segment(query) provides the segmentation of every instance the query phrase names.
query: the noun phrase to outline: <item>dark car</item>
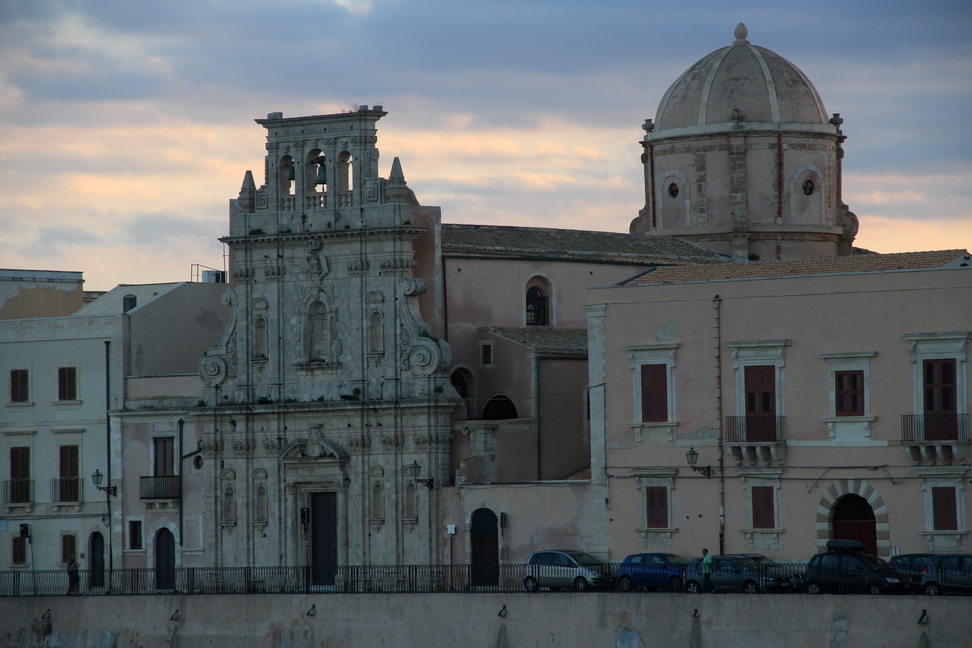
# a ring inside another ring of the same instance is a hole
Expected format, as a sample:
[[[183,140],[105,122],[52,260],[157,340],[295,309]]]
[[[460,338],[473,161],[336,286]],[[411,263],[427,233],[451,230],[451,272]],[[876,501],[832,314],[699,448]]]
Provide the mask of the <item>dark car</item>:
[[[542,587],[547,587],[553,592],[565,587],[571,587],[577,591],[586,591],[593,587],[604,588],[614,583],[609,566],[588,553],[569,550],[545,550],[532,553],[528,561],[524,586],[527,591],[536,592]]]
[[[894,567],[900,571],[910,575],[919,579],[921,578],[925,569],[926,560],[936,555],[929,553],[914,553],[910,554],[899,555],[891,557],[888,562]]]
[[[737,557],[752,561],[758,565],[761,576],[760,582],[762,591],[789,592],[798,587],[802,588],[804,584],[804,569],[802,564],[794,565],[778,563],[761,554],[749,553],[741,554],[728,554],[727,557]]]
[[[972,554],[944,554],[931,557],[926,560],[921,580],[921,591],[928,595],[936,595],[954,593],[972,593]]]
[[[779,578],[765,575],[756,562],[738,555],[720,555],[713,557],[711,581],[714,592],[732,591],[750,593],[758,593],[781,588]],[[701,558],[694,558],[686,569],[686,591],[690,593],[703,593],[704,579],[700,569]]]
[[[690,560],[680,555],[668,553],[646,553],[627,556],[618,569],[618,586],[623,592],[631,591],[637,587],[644,587],[650,589],[666,588],[675,592],[681,591],[685,576],[685,568],[690,564]]]
[[[896,569],[883,559],[865,552],[862,542],[842,540],[832,540],[827,542],[828,552],[813,556],[808,563],[806,577],[806,590],[808,594],[819,594],[824,592],[839,593],[866,593],[871,594],[894,593],[908,593],[915,588],[914,578]]]

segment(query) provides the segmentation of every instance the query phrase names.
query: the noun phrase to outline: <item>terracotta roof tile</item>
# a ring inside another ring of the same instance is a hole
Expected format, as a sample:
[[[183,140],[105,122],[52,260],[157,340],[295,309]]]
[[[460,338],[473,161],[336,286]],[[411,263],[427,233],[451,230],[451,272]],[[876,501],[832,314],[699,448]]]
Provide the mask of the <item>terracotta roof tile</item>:
[[[837,257],[739,262],[733,263],[658,267],[636,276],[621,284],[628,286],[673,283],[802,276],[813,275],[902,271],[940,268],[964,256],[968,257],[969,253],[961,249],[950,250],[888,254],[865,254]]]
[[[647,236],[622,233],[544,228],[478,225],[442,224],[442,251],[445,256],[487,256],[619,263],[669,265],[714,262],[727,262],[725,258],[699,246],[669,237]]]
[[[534,351],[542,353],[572,355],[586,355],[588,342],[586,329],[574,329],[534,326],[525,328],[507,327],[482,327],[481,330],[489,332]]]

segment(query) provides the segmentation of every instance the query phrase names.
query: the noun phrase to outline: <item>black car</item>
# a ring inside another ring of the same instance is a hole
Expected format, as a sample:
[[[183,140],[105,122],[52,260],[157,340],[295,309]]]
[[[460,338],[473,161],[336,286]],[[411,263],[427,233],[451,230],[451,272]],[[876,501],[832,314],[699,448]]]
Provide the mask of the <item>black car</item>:
[[[891,557],[888,562],[897,569],[918,579],[922,576],[928,559],[936,555],[929,553],[914,553],[910,554],[905,554]]]
[[[972,594],[972,554],[944,554],[931,557],[926,561],[921,582],[921,590],[928,595],[955,594],[959,593]]]
[[[827,542],[828,552],[813,556],[807,565],[806,582],[806,590],[807,594],[836,593],[865,593],[872,594],[895,593],[907,593],[915,589],[915,583],[912,577],[896,569],[879,557],[866,553],[862,543],[856,541],[832,540]]]

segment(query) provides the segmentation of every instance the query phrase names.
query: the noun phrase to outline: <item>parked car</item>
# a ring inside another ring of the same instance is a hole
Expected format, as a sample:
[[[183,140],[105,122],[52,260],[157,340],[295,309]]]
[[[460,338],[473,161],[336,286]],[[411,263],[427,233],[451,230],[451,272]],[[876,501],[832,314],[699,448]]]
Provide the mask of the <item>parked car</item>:
[[[524,588],[530,592],[536,592],[542,587],[546,587],[556,592],[565,587],[571,587],[577,591],[586,591],[593,587],[605,588],[613,584],[609,566],[588,553],[568,550],[545,550],[532,553],[528,561],[526,575],[524,579]]]
[[[644,587],[650,589],[666,588],[675,592],[681,591],[685,578],[685,569],[690,563],[689,559],[676,554],[666,553],[644,553],[627,556],[618,569],[618,585],[621,591],[631,591],[638,587]]]
[[[714,592],[735,591],[749,593],[756,593],[784,589],[782,577],[764,574],[757,563],[739,555],[719,555],[713,557],[713,569],[711,580]],[[686,569],[686,591],[690,593],[703,593],[704,579],[700,569],[701,558],[694,558]]]
[[[888,562],[894,567],[900,571],[914,577],[921,578],[925,569],[926,560],[936,555],[929,553],[914,553],[895,556],[891,557]]]
[[[867,593],[871,594],[894,593],[907,593],[915,589],[915,582],[912,577],[896,569],[884,560],[865,551],[862,543],[848,540],[830,540],[827,544],[828,552],[814,555],[808,563],[806,577],[807,581],[806,590],[808,594],[819,594],[824,592],[841,593]]]
[[[936,595],[954,593],[972,593],[972,554],[944,554],[931,557],[926,560],[923,574],[921,580],[921,591],[928,595]]]
[[[800,569],[795,570],[793,565],[779,563],[761,554],[751,553],[742,554],[729,554],[728,557],[740,557],[751,561],[757,564],[761,575],[761,589],[765,591],[788,592],[793,591],[796,587],[802,588],[804,584],[804,570],[801,562]]]

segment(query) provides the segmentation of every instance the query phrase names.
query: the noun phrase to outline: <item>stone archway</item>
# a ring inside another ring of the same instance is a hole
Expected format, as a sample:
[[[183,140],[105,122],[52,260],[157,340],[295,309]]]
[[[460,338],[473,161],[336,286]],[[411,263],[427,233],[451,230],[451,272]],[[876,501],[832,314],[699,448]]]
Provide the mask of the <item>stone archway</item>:
[[[817,511],[817,542],[818,550],[825,551],[827,539],[843,537],[861,540],[870,551],[884,557],[890,557],[889,517],[887,508],[880,493],[864,480],[836,480],[822,495]],[[860,537],[849,537],[848,533],[868,534],[868,541]],[[865,507],[869,508],[873,516],[873,520],[863,519],[868,517]]]
[[[473,512],[470,525],[471,535],[472,570],[472,586],[494,586],[499,584],[498,518],[494,512],[486,508],[480,508]]]

